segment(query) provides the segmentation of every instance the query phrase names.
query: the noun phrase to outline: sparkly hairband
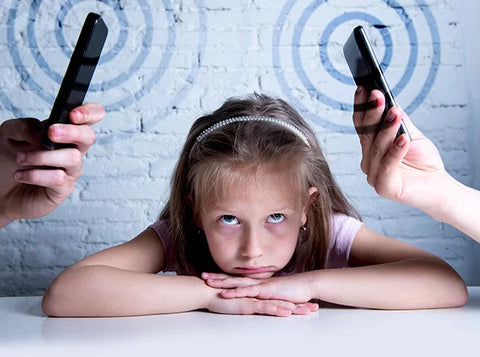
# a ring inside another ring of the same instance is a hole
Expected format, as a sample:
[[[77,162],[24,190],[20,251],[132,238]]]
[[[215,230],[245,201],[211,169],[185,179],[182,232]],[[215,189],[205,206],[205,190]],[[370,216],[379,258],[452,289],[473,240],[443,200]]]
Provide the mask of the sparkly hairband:
[[[298,136],[308,147],[311,147],[307,137],[301,130],[292,124],[276,118],[263,116],[240,116],[227,119],[214,124],[208,128],[204,130],[199,134],[193,147],[192,146],[192,151],[197,143],[201,142],[203,139],[214,131],[222,127],[233,123],[240,122],[254,121],[259,122],[268,122],[276,124],[281,126]]]

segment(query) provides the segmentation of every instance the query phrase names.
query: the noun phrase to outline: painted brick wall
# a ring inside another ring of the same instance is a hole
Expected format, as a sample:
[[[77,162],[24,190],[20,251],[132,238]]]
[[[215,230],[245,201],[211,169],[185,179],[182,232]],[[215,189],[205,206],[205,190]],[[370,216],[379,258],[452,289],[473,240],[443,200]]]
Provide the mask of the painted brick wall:
[[[421,130],[436,143],[450,173],[466,185],[478,184],[479,148],[473,144],[480,139],[480,131],[476,125],[478,95],[472,90],[480,76],[475,60],[478,50],[472,30],[478,31],[475,12],[459,8],[466,1],[440,0],[359,1],[355,0],[306,1],[214,0],[157,1],[151,0],[86,1],[67,2],[58,0],[35,2],[18,0],[0,2],[0,43],[0,120],[22,116],[47,117],[84,16],[90,11],[102,13],[110,31],[103,58],[87,99],[105,104],[108,116],[95,127],[99,137],[85,159],[84,174],[78,182],[74,194],[56,211],[43,219],[15,222],[0,231],[0,295],[41,294],[55,276],[66,266],[91,253],[131,239],[156,219],[167,196],[170,174],[188,129],[195,118],[218,107],[227,97],[259,91],[283,97],[301,111],[317,131],[338,181],[361,212],[367,225],[380,232],[420,246],[448,260],[471,285],[480,283],[478,264],[480,247],[452,228],[434,221],[420,211],[378,198],[359,169],[360,147],[351,123],[351,104],[354,90],[340,47],[356,23],[365,25],[386,68],[386,74],[398,100]],[[470,8],[479,7],[475,1],[469,0]]]

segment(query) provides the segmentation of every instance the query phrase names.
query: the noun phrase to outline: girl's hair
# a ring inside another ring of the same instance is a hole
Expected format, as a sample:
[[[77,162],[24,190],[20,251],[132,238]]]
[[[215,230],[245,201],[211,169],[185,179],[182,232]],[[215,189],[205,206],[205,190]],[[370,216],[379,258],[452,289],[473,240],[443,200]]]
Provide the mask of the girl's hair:
[[[357,212],[344,196],[334,179],[313,131],[294,108],[280,99],[256,93],[243,99],[231,98],[213,113],[201,117],[193,123],[175,170],[171,184],[171,195],[160,216],[161,220],[166,220],[175,243],[182,273],[197,274],[206,271],[219,271],[211,256],[205,238],[196,225],[198,214],[206,205],[222,198],[228,185],[240,179],[244,175],[253,175],[261,168],[281,169],[306,204],[308,200],[308,189],[315,186],[319,192],[309,204],[305,233],[300,234],[296,250],[288,266],[299,271],[306,271],[325,268],[330,239],[332,213],[339,213],[360,218]],[[222,121],[242,116],[264,116],[278,119],[299,129],[306,137],[310,146],[307,145],[300,135],[277,124],[266,121],[240,121],[231,123],[212,130],[199,141],[197,139],[205,130]]]

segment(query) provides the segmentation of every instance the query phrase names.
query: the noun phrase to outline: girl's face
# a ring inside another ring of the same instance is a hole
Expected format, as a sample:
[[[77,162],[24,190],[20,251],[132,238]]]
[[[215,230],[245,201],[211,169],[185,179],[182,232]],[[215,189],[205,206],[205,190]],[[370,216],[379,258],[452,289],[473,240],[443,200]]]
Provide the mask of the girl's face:
[[[204,230],[212,257],[223,272],[229,274],[257,278],[268,278],[288,264],[296,248],[300,228],[307,222],[307,205],[297,190],[291,190],[291,183],[282,175],[264,172],[237,180],[227,188],[223,198],[216,202],[209,205],[200,214],[200,226]],[[309,194],[313,195],[317,189],[311,188]]]

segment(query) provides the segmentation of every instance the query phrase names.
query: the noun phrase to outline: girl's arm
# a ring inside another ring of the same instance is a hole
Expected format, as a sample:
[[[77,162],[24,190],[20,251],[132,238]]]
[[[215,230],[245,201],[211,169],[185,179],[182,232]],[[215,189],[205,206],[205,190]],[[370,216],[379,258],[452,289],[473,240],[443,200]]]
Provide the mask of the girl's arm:
[[[209,285],[216,288],[223,288],[222,296],[226,298],[251,297],[262,299],[281,299],[297,303],[315,299],[343,305],[369,308],[388,309],[410,309],[455,307],[463,305],[467,302],[468,296],[463,280],[449,265],[437,257],[411,245],[380,235],[363,226],[357,234],[352,247],[350,257],[351,268],[317,270],[284,277],[276,277],[264,280],[257,280],[209,274],[203,276]]]
[[[354,239],[350,254],[349,263],[352,268],[326,270],[316,279],[312,289],[316,298],[346,305],[385,309],[409,309],[458,307],[464,305],[468,299],[467,291],[464,283],[460,276],[445,262],[436,256],[411,245],[382,235],[362,226]]]
[[[192,277],[165,276],[156,274],[164,265],[164,249],[162,243],[153,230],[147,229],[134,239],[124,244],[97,253],[74,264],[59,275],[50,286],[43,297],[42,308],[47,315],[60,316],[118,316],[141,315],[192,310],[204,307],[214,290],[207,290],[199,279]]]
[[[43,297],[42,308],[45,314],[53,316],[125,316],[170,313],[188,311],[204,308],[214,312],[236,314],[266,314],[282,316],[293,314],[306,314],[318,308],[313,304],[296,304],[284,301],[261,301],[251,298],[243,298],[227,300],[219,296],[219,291],[206,285],[201,279],[191,276],[168,276],[155,274],[164,267],[165,261],[164,247],[154,231],[147,229],[130,242],[103,251],[86,258],[74,264],[59,275],[50,286]]]

